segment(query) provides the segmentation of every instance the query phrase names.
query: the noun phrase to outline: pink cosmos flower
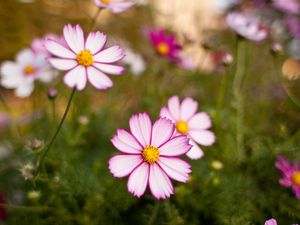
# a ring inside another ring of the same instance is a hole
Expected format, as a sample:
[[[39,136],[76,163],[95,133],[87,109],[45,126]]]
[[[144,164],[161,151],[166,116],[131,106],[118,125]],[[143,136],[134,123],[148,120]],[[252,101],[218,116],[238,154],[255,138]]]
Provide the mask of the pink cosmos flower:
[[[300,39],[300,21],[298,17],[292,16],[288,16],[285,20],[285,22],[289,31],[292,36],[293,37],[297,39]]]
[[[168,34],[163,30],[151,30],[148,34],[148,36],[151,42],[153,47],[158,54],[170,60],[171,61],[176,62],[180,61],[179,57],[179,53],[181,49],[181,46],[177,43],[176,36],[172,34]]]
[[[282,186],[289,187],[291,188],[298,199],[300,199],[300,163],[298,162],[295,164],[290,163],[288,159],[285,157],[283,156],[279,156],[275,164],[276,168],[282,172],[283,178],[280,179],[279,182]]]
[[[45,54],[38,54],[34,53],[31,49],[24,49],[17,54],[15,62],[7,61],[2,63],[0,72],[2,77],[1,81],[1,85],[6,88],[15,89],[16,96],[21,97],[28,97],[32,92],[34,88],[34,81],[39,80],[45,83],[49,82],[55,77],[56,73],[52,70],[50,66],[45,59]]]
[[[233,13],[229,13],[226,17],[226,22],[229,27],[240,35],[247,39],[258,42],[264,40],[267,36],[268,33],[266,27],[262,26],[262,24],[256,19],[243,14],[239,12],[231,12]]]
[[[267,220],[265,223],[265,225],[277,225],[277,221],[274,219],[270,219],[271,220]],[[297,225],[299,224],[295,224],[293,225]]]
[[[123,153],[112,157],[109,161],[109,168],[112,174],[118,178],[129,176],[128,183],[128,190],[135,196],[139,197],[143,195],[148,185],[153,196],[157,199],[164,199],[170,196],[174,191],[170,178],[182,182],[187,182],[191,168],[189,164],[177,157],[184,154],[191,148],[188,137],[185,135],[173,136],[175,127],[171,121],[165,118],[158,118],[152,126],[149,116],[145,113],[141,113],[132,116],[129,121],[130,132],[123,129],[118,129],[117,133],[112,139],[112,143],[117,149]]]
[[[111,12],[116,13],[120,13],[124,11],[125,11],[133,6],[137,2],[134,0],[94,0],[95,3],[98,7],[105,8],[109,9]]]
[[[278,9],[283,11],[283,12],[295,14],[300,12],[300,5],[298,1],[296,0],[273,0],[272,3],[273,6]]]
[[[196,113],[198,107],[198,103],[191,98],[188,97],[183,100],[181,104],[180,104],[178,96],[172,96],[168,101],[168,106],[161,109],[160,114],[161,117],[165,117],[172,120],[176,125],[176,131],[173,136],[182,135],[187,135],[191,138],[189,143],[193,146],[190,151],[187,152],[187,156],[193,159],[197,159],[201,158],[204,154],[200,147],[196,143],[204,146],[208,146],[212,145],[215,141],[215,137],[214,133],[208,130],[206,130],[212,126],[211,120],[208,114],[204,112],[200,112]]]
[[[124,56],[124,50],[118,46],[114,46],[104,49],[107,39],[106,35],[100,32],[90,32],[86,40],[84,40],[84,36],[82,28],[78,25],[73,27],[67,24],[64,28],[64,38],[68,46],[66,46],[52,39],[47,39],[45,42],[45,46],[50,53],[56,57],[54,57],[48,59],[51,65],[58,70],[68,71],[64,77],[64,83],[68,86],[72,88],[76,87],[79,91],[84,89],[88,80],[96,89],[106,89],[113,86],[113,82],[105,73],[116,75],[122,74],[124,69],[122,66],[111,64],[121,60]]]

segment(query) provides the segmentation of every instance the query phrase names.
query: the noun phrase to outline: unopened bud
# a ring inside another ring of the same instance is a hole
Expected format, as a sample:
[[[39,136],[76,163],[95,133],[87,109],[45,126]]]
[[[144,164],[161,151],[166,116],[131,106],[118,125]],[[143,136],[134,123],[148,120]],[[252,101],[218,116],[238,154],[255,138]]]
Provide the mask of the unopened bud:
[[[223,163],[217,160],[215,160],[211,162],[211,167],[216,170],[221,170],[223,167]]]
[[[37,202],[40,198],[41,197],[41,193],[38,191],[30,191],[27,193],[27,197],[30,201],[35,202]]]
[[[282,52],[283,50],[283,48],[281,44],[279,43],[273,43],[271,47],[271,51],[273,54],[277,54]]]
[[[33,139],[31,142],[30,146],[33,151],[35,151],[39,149],[43,146],[43,142],[41,140],[37,139]]]
[[[82,116],[79,116],[78,121],[81,125],[87,125],[89,123],[89,119],[88,116],[84,115],[80,115]]]
[[[57,96],[58,92],[57,89],[52,87],[53,88],[49,88],[48,91],[48,97],[50,100],[54,100]]]

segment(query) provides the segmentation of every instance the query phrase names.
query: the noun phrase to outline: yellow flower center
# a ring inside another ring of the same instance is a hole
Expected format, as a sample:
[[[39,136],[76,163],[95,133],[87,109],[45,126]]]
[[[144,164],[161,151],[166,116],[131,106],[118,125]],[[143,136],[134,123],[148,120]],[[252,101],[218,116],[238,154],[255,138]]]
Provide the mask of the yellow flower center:
[[[142,156],[145,162],[152,164],[156,162],[158,159],[160,155],[159,149],[151,145],[144,148],[144,149],[142,153]]]
[[[35,67],[31,65],[27,65],[24,69],[25,70],[23,70],[26,76],[29,76],[35,73],[36,72],[36,68]]]
[[[188,124],[184,121],[181,120],[176,123],[176,128],[179,133],[183,134],[187,134],[189,130]]]
[[[110,3],[110,0],[100,0],[103,2],[101,3],[108,4]]]
[[[296,171],[298,172],[293,173],[292,178],[291,176],[293,184],[298,185],[296,186],[300,186],[300,171]]]
[[[92,65],[94,62],[93,54],[89,51],[91,50],[82,50],[84,51],[80,51],[77,56],[77,61],[79,64],[87,67]]]
[[[156,48],[158,53],[162,55],[166,55],[168,54],[170,50],[169,45],[163,42],[162,42],[158,44]]]

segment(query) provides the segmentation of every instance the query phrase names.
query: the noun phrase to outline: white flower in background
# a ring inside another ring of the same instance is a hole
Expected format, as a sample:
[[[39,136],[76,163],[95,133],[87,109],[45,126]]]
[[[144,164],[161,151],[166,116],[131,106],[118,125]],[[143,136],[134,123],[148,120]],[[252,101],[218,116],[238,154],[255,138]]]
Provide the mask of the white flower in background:
[[[54,78],[55,74],[46,60],[44,54],[36,54],[30,49],[23,49],[18,53],[16,57],[16,61],[7,61],[3,62],[0,69],[1,79],[1,85],[6,88],[11,89],[15,89],[15,95],[22,98],[30,96],[34,88],[34,81],[39,80],[45,83],[50,82]]]
[[[218,10],[223,12],[224,11],[228,10],[228,9],[237,4],[241,1],[239,0],[210,0],[209,3]]]
[[[252,41],[254,41],[258,42],[263,40],[267,38],[268,32],[267,30],[257,19],[239,12],[230,12],[226,17],[226,22],[228,26],[238,34],[243,37]]]
[[[124,63],[128,65],[129,65],[130,69],[133,74],[137,76],[142,74],[145,71],[146,67],[145,62],[141,55],[138,54],[133,52],[131,49],[127,48],[125,50],[125,56],[123,60]]]
[[[183,53],[182,52],[179,56],[179,60],[178,64],[181,68],[186,70],[193,71],[197,69],[197,66],[193,59],[189,56]]]
[[[94,0],[95,4],[99,7],[102,8],[106,8],[112,12],[113,13],[120,13],[124,11],[125,11],[130,8],[134,5],[136,4],[136,0]]]

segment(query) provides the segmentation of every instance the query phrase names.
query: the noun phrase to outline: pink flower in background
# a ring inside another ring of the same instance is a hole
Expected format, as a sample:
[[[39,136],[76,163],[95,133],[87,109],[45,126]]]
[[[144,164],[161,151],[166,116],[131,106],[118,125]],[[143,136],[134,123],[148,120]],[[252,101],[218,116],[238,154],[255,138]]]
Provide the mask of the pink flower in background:
[[[279,182],[282,186],[289,187],[291,188],[298,199],[300,199],[300,163],[298,162],[295,164],[290,163],[288,159],[285,157],[283,156],[279,156],[275,164],[276,168],[282,172],[283,178],[280,179]]]
[[[2,206],[0,206],[0,220],[5,220],[7,218],[7,214],[6,209]],[[5,197],[3,193],[1,191],[0,193],[0,204],[6,204]]]
[[[174,191],[170,178],[182,182],[187,182],[191,169],[190,165],[177,157],[184,154],[190,150],[189,140],[186,135],[173,136],[175,126],[170,120],[163,118],[157,119],[153,125],[147,113],[141,113],[132,116],[129,121],[130,132],[123,129],[118,129],[117,133],[112,139],[113,145],[124,154],[113,156],[109,161],[109,168],[112,174],[118,178],[129,176],[127,187],[130,193],[138,197],[143,195],[148,185],[153,196],[157,199],[164,199],[170,196]]]
[[[63,37],[58,37],[57,35],[53,34],[49,33],[51,34],[44,35],[46,36],[43,38],[37,38],[32,41],[31,46],[32,50],[37,54],[42,53],[40,54],[45,54],[46,57],[50,57],[51,55],[51,53],[46,49],[45,44],[45,40],[50,39],[58,42],[65,46],[67,46],[67,45]]]
[[[53,71],[48,63],[45,59],[45,54],[36,54],[30,49],[24,49],[17,54],[15,62],[10,61],[6,61],[2,63],[0,72],[1,74],[1,85],[6,88],[15,89],[16,96],[21,97],[28,97],[32,92],[34,88],[34,81],[39,80],[46,83],[51,81],[55,77],[56,73]]]
[[[264,225],[277,225],[277,221],[274,219],[269,219],[271,220],[267,220]],[[295,224],[293,225],[297,225],[299,224]]]
[[[105,74],[107,73],[115,75],[119,75],[123,73],[124,67],[117,65],[112,65],[124,57],[124,50],[117,45],[104,49],[107,39],[106,35],[100,32],[90,32],[86,40],[84,40],[84,36],[82,28],[78,25],[73,27],[67,24],[64,28],[64,38],[68,46],[66,46],[54,40],[48,39],[45,42],[45,46],[49,52],[55,56],[48,59],[51,65],[58,70],[68,71],[64,77],[64,83],[71,88],[75,87],[79,90],[83,90],[86,86],[87,80],[97,89],[106,89],[113,86],[113,81]]]
[[[273,7],[274,7],[282,11],[287,13],[291,13],[295,14],[300,12],[300,5],[298,1],[299,0],[273,0],[272,3]]]
[[[243,37],[250,40],[258,42],[264,40],[267,36],[268,32],[266,28],[256,19],[238,12],[231,12],[233,13],[229,13],[226,17],[226,22],[229,27]]]
[[[211,120],[208,114],[204,112],[200,112],[196,113],[198,107],[198,103],[191,98],[185,98],[180,105],[179,98],[176,96],[172,96],[168,101],[167,107],[163,107],[160,112],[160,117],[165,117],[172,120],[176,125],[176,131],[174,136],[179,135],[187,135],[191,138],[190,143],[193,146],[190,151],[187,152],[187,156],[193,159],[197,159],[201,158],[204,154],[200,147],[197,144],[197,143],[204,146],[208,146],[212,145],[215,141],[215,137],[214,133],[208,130],[212,125]]]
[[[103,8],[107,8],[109,10],[114,13],[120,13],[124,11],[125,11],[133,6],[137,2],[134,0],[94,0],[95,4],[99,7]]]
[[[158,54],[170,60],[170,61],[177,62],[179,61],[179,57],[178,55],[181,49],[181,46],[177,43],[176,36],[172,34],[168,34],[163,30],[151,30],[148,34],[148,36],[153,46],[153,47]]]
[[[300,39],[300,22],[299,18],[292,16],[290,16],[285,19],[285,22],[290,32],[290,33],[294,38],[299,39]]]
[[[181,68],[186,70],[193,71],[197,69],[197,65],[196,64],[191,57],[185,54],[181,53],[180,55],[179,53],[179,59],[178,64]]]

